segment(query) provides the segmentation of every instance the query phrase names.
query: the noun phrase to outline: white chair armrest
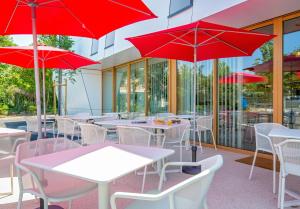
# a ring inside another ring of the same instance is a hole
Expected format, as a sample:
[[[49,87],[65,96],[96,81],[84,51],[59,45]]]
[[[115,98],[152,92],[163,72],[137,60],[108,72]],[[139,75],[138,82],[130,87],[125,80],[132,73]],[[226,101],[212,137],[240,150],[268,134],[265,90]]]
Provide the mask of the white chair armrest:
[[[116,199],[130,199],[135,200],[152,201],[156,201],[161,199],[165,196],[161,194],[163,193],[157,194],[147,194],[135,193],[121,192],[117,192],[112,195],[110,200],[111,206],[112,209],[117,209],[116,204]]]

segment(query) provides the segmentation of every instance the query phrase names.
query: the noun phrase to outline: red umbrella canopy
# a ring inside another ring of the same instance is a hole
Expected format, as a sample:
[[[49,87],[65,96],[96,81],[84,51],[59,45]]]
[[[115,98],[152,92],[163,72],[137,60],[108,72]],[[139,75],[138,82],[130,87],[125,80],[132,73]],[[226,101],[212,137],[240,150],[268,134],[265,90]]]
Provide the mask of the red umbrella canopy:
[[[40,67],[44,66],[46,68],[51,68],[70,69],[74,70],[80,67],[89,65],[98,64],[99,63],[79,55],[67,50],[52,47],[48,46],[38,46],[38,53],[39,65]],[[31,46],[27,46],[25,47],[0,47],[0,62],[15,65],[26,68],[33,68],[34,66],[33,58],[34,54],[33,47]]]
[[[219,83],[224,84],[242,84],[259,83],[264,83],[268,81],[268,80],[265,76],[261,76],[253,74],[242,72],[235,72],[237,73],[233,73],[227,76],[223,77],[219,79]]]
[[[94,38],[99,38],[104,35],[119,28],[132,23],[156,17],[141,0],[87,0],[83,1],[79,0],[0,0],[0,15],[0,34],[4,35],[15,34],[31,34],[32,32],[31,14],[33,5],[36,7],[37,34],[54,34],[89,37]]]
[[[244,30],[211,23],[202,21],[198,21],[193,23],[165,30],[131,38],[127,38],[140,52],[143,57],[150,57],[167,58],[187,61],[191,62],[204,60],[220,58],[243,56],[251,56],[255,49],[256,49],[266,42],[272,39],[275,36],[251,32]],[[196,54],[194,53],[194,49],[196,49]]]

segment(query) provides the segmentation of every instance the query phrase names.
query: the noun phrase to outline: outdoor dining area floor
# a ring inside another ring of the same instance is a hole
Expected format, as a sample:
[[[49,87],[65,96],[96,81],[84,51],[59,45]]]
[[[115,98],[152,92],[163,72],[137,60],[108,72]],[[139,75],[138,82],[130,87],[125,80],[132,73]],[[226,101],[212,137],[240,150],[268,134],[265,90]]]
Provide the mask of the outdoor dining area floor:
[[[247,156],[243,154],[239,154],[223,150],[216,150],[209,148],[204,148],[202,154],[199,153],[197,157],[200,160],[216,154],[221,154],[224,158],[224,165],[217,173],[208,194],[208,209],[273,209],[277,208],[277,195],[272,193],[272,171],[255,166],[253,178],[250,182],[248,178],[250,169],[250,165],[243,164],[235,161],[239,159]],[[111,194],[117,191],[140,192],[142,181],[142,176],[133,173],[118,180],[110,185]],[[97,192],[96,190],[72,202],[72,209],[97,209],[98,203]],[[15,178],[14,185],[15,190],[14,195],[4,197],[0,197],[0,209],[15,209],[17,204],[18,196],[18,185],[17,178]],[[189,175],[181,173],[171,173],[167,175],[167,181],[165,184],[165,188],[169,187],[179,182],[184,179],[189,177]],[[157,188],[159,179],[158,175],[147,175],[145,189],[145,191],[155,190]],[[32,209],[39,206],[39,201],[32,196],[25,195],[24,197],[22,209]],[[287,188],[300,192],[300,182],[298,178],[288,177],[287,182]],[[184,150],[184,160],[190,161],[190,151]],[[123,209],[130,202],[126,201],[119,201],[118,206]],[[0,185],[7,185],[8,178],[3,178],[2,174],[0,180]],[[64,208],[68,208],[68,202],[58,204]]]

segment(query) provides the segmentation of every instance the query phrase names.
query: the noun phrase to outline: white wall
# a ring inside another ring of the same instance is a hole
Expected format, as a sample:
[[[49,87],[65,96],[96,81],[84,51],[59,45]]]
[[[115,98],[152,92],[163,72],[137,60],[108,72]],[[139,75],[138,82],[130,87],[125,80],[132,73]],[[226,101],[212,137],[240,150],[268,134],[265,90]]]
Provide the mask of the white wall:
[[[86,112],[90,113],[94,115],[99,115],[102,113],[100,107],[102,106],[101,101],[101,82],[102,80],[100,71],[92,70],[78,70],[74,77],[76,81],[75,84],[68,80],[67,87],[67,114],[75,114],[81,112]],[[63,94],[63,108],[64,106],[64,88],[62,92]],[[90,105],[88,104],[90,99]],[[89,108],[91,104],[91,109]]]
[[[74,45],[73,50],[77,53],[95,60],[103,62],[102,63],[103,68],[107,68],[139,58],[140,56],[137,50],[133,48],[132,44],[124,39],[125,38],[144,34],[192,22],[208,16],[235,5],[243,2],[246,0],[194,0],[193,7],[182,12],[170,18],[168,17],[169,13],[169,6],[170,0],[144,0],[145,3],[159,18],[139,22],[119,29],[115,31],[115,41],[113,46],[106,49],[104,49],[105,43],[105,36],[99,39],[98,53],[92,56],[91,55],[91,46],[92,40],[87,38],[82,38],[74,37],[75,44]],[[72,84],[68,83],[68,101],[67,99],[68,114],[73,114],[79,112],[90,112],[88,101],[80,73],[77,73],[76,78],[76,83]],[[101,114],[102,101],[101,90],[101,72],[85,70],[83,73],[83,77],[86,82],[88,94],[90,99],[94,115]],[[98,24],[101,24],[100,19]],[[102,68],[99,65],[99,70]]]

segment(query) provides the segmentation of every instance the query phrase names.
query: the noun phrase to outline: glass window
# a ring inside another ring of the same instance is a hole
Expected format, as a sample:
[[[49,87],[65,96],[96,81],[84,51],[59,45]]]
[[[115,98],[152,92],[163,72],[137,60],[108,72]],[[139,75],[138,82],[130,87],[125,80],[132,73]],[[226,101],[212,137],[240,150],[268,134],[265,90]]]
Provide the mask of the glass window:
[[[119,112],[127,112],[127,93],[128,85],[127,81],[128,75],[128,67],[127,65],[116,69],[116,111]]]
[[[130,87],[131,91],[130,96],[130,112],[135,112],[144,113],[145,111],[145,79],[144,70],[145,62],[143,61],[144,62],[139,62],[131,65],[130,74]]]
[[[149,59],[148,62],[148,76],[147,74],[148,82],[148,87],[147,92],[148,90],[148,97],[149,107],[148,114],[151,115],[158,113],[168,112],[168,61],[165,59]]]
[[[194,102],[193,97],[193,63],[181,61],[177,61],[177,114],[189,114],[193,112],[193,106]],[[207,115],[211,114],[212,110],[212,66],[213,62],[211,60],[207,61],[197,62],[197,83],[196,92],[197,90],[196,97],[196,108],[197,112],[201,115]]]
[[[170,0],[169,17],[170,17],[177,14],[182,11],[192,6],[193,4],[193,0]]]
[[[108,48],[114,45],[115,37],[115,32],[114,31],[106,35],[105,44],[105,48]]]
[[[102,112],[104,113],[108,113],[113,111],[113,74],[111,70],[107,71],[103,71],[102,76],[102,105],[103,109]]]
[[[235,58],[221,59],[220,58],[218,67],[219,89],[218,95],[219,125],[219,144],[225,146],[249,150],[255,150],[255,137],[253,124],[261,122],[272,122],[273,115],[272,92],[273,50],[273,41],[270,41],[256,50],[252,56]],[[273,34],[273,26],[271,25],[257,29],[254,31],[269,34]],[[252,79],[254,75],[260,79]]]
[[[284,54],[283,59],[283,90],[284,106],[283,121],[285,125],[291,128],[300,128],[300,17],[291,19],[284,22],[284,31],[283,42],[284,46],[283,53]]]
[[[91,55],[94,55],[98,53],[98,40],[96,39],[92,39],[91,50]]]

